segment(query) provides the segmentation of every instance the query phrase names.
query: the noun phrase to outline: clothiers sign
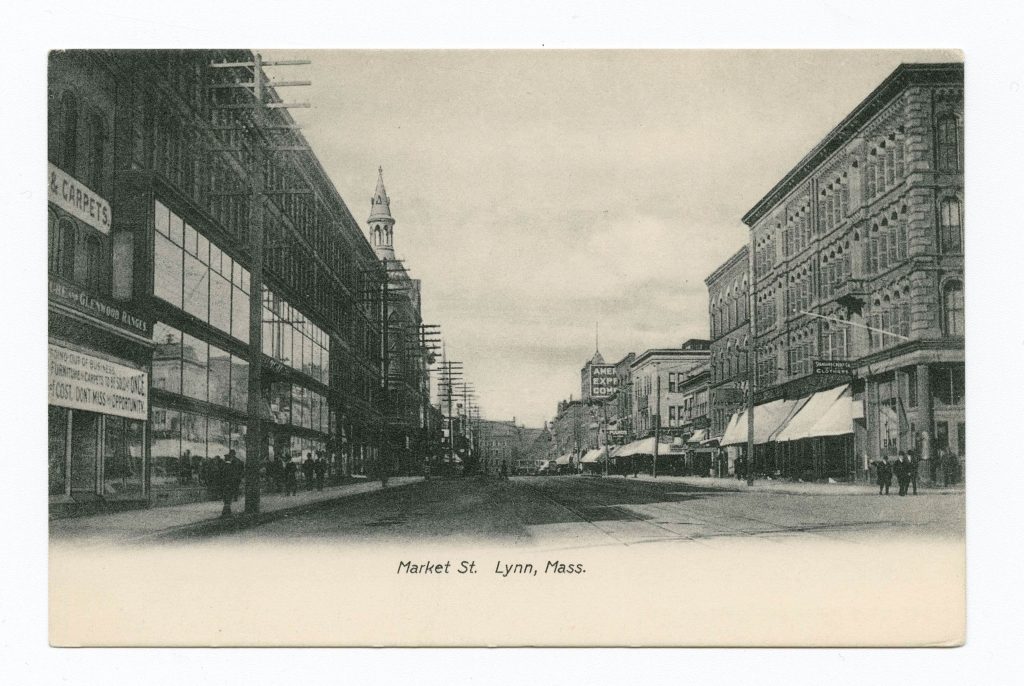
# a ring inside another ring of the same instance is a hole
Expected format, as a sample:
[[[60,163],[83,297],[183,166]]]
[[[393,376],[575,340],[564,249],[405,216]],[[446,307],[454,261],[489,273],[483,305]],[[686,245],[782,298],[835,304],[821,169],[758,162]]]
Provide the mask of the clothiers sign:
[[[847,361],[821,360],[814,360],[814,374],[819,375],[825,374],[832,375],[853,376],[852,364]]]
[[[72,215],[106,234],[110,234],[111,224],[111,209],[108,202],[76,179],[51,163],[48,166],[48,200]]]
[[[116,304],[96,296],[77,286],[51,278],[49,282],[49,296],[51,300],[65,305],[73,309],[92,316],[147,338],[150,336],[150,325],[148,321]]]
[[[146,420],[148,412],[148,374],[144,371],[56,345],[49,344],[48,403],[53,405],[142,420]]]

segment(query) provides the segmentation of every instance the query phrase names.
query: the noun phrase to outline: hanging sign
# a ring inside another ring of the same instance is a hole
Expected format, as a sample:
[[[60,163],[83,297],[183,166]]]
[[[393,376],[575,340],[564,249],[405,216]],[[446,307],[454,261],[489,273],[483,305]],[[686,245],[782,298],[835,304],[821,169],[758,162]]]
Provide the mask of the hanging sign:
[[[146,420],[148,416],[148,374],[144,371],[50,343],[48,366],[48,403],[52,405],[142,420]]]

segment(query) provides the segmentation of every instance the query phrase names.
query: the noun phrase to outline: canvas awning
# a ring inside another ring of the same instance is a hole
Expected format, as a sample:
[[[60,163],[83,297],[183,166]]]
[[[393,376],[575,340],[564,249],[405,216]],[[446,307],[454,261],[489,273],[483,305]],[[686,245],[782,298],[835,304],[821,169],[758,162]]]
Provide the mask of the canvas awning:
[[[775,440],[782,442],[798,440],[806,438],[841,435],[853,433],[852,404],[852,395],[847,384],[838,387],[817,392],[808,398],[802,408],[778,434]]]
[[[614,453],[613,457],[628,457],[636,455],[653,455],[654,451],[655,437],[648,437],[625,445],[621,447]],[[662,442],[659,447],[659,455],[668,455],[671,451],[669,444]]]
[[[569,465],[572,457],[571,454],[566,454],[561,456],[560,456],[554,461],[556,465]]]
[[[699,444],[706,440],[708,432],[706,429],[698,429],[691,435],[687,441],[687,443],[692,444]]]
[[[600,448],[588,451],[579,462],[583,463],[595,463],[605,460],[606,448]]]
[[[780,399],[755,406],[754,411],[754,444],[759,445],[775,440],[774,436],[801,407],[807,399],[793,400]],[[734,415],[721,441],[721,445],[733,445],[746,443],[748,438],[747,414],[746,410]]]

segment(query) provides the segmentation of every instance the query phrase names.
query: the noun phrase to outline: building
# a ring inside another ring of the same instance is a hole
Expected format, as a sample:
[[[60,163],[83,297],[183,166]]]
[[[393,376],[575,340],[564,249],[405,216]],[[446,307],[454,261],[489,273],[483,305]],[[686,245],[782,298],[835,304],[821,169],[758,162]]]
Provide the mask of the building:
[[[514,420],[482,420],[475,422],[476,442],[479,463],[482,473],[492,475],[499,475],[503,462],[509,473],[513,471],[523,452],[522,438],[522,428],[517,426]]]
[[[685,378],[695,368],[707,362],[710,354],[710,341],[702,339],[689,339],[678,348],[649,349],[636,356],[630,367],[632,394],[632,422],[634,437],[639,439],[653,434],[658,424],[665,433],[681,435],[681,427],[669,425],[669,416],[683,406],[683,395],[680,391],[679,380]]]
[[[743,385],[748,379],[750,354],[749,323],[749,249],[744,246],[705,279],[708,293],[710,332],[710,361],[708,378],[710,393],[709,437],[721,439],[732,415],[745,405]]]
[[[421,462],[427,453],[427,413],[430,406],[429,360],[421,314],[421,282],[411,277],[408,271],[397,257],[394,248],[394,229],[396,221],[391,213],[390,202],[383,180],[383,170],[379,167],[377,184],[371,200],[371,210],[367,222],[374,250],[387,272],[388,284],[385,294],[387,321],[382,355],[388,370],[388,392],[385,397],[386,407],[388,462],[391,473],[407,474],[418,473],[422,470]]]
[[[963,459],[966,445],[964,391],[963,64],[903,64],[890,75],[791,170],[742,219],[750,228],[753,274],[755,381],[756,466],[759,471],[811,478],[864,478],[872,460],[916,448],[926,461],[921,478],[929,479],[939,449]]]
[[[616,372],[616,364],[606,364],[599,350],[595,350],[594,356],[588,361],[581,370],[581,397],[584,402],[602,402],[614,395],[618,386],[619,378]]]
[[[552,436],[546,425],[541,429],[535,429],[524,427],[520,428],[521,436],[520,440],[521,448],[519,456],[515,463],[514,474],[529,475],[538,473],[553,458],[552,451]]]
[[[156,505],[208,497],[203,480],[207,461],[232,451],[247,462],[247,491],[258,496],[260,463],[270,455],[293,459],[315,451],[330,460],[332,474],[361,473],[375,457],[381,439],[382,297],[387,275],[384,267],[285,108],[262,74],[258,56],[246,50],[52,52],[49,65],[50,491],[54,505],[121,500]]]
[[[560,467],[573,468],[578,467],[580,456],[589,450],[597,447],[600,439],[600,428],[601,416],[600,405],[571,399],[559,402],[556,415],[550,424],[553,447]]]

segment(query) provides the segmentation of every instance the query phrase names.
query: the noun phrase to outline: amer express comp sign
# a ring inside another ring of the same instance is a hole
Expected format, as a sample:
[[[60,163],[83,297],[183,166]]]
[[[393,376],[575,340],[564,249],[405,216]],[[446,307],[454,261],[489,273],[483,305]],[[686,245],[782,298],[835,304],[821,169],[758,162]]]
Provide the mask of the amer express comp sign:
[[[146,421],[148,413],[148,377],[147,372],[50,343],[48,369],[48,403],[53,405]]]

